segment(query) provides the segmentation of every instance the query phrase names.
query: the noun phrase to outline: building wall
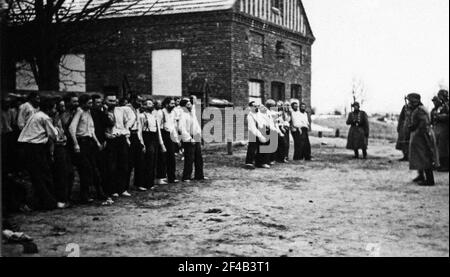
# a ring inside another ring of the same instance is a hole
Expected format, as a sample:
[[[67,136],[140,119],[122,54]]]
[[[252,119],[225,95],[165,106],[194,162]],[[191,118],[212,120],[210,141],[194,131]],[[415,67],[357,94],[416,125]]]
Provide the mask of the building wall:
[[[125,75],[132,90],[152,94],[151,51],[159,49],[182,49],[182,84],[183,96],[208,90],[211,97],[221,98],[231,100],[231,71],[230,67],[231,51],[231,16],[228,12],[211,13],[165,16],[104,20],[99,23],[96,31],[88,33],[99,35],[108,33],[108,36],[114,36],[110,42],[87,51],[86,55],[87,91],[100,91],[107,87],[115,86],[121,88]],[[110,34],[111,30],[114,30],[114,34]]]
[[[309,107],[311,103],[311,47],[313,40],[309,39],[297,34],[266,24],[259,20],[239,14],[235,14],[233,20],[232,27],[232,78],[233,102],[241,104],[248,103],[248,80],[254,80],[263,81],[263,101],[272,98],[272,83],[276,82],[284,84],[285,89],[284,96],[286,100],[291,98],[291,85],[301,85],[302,89],[302,99]],[[258,57],[251,54],[249,40],[254,32],[264,36],[264,40],[263,57]],[[296,57],[294,46],[302,46],[305,51],[304,63],[300,65],[294,61]],[[284,47],[284,58],[277,53],[276,48],[277,42],[281,42]]]

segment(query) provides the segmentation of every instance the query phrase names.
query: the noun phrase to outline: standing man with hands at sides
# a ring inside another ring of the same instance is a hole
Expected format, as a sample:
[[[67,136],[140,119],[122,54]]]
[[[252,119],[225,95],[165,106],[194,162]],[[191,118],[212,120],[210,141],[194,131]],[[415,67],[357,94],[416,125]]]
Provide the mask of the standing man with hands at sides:
[[[353,110],[349,115],[346,124],[351,126],[348,135],[347,145],[346,148],[354,151],[354,158],[357,159],[359,158],[359,149],[362,149],[364,159],[367,159],[367,152],[369,133],[369,123],[367,114],[364,111],[360,110],[360,105],[357,101],[352,104]]]
[[[118,100],[116,94],[106,94],[105,99],[107,120],[106,125],[106,131],[105,158],[107,162],[106,169],[105,168],[107,179],[104,181],[107,187],[106,192],[108,196],[117,197],[122,196],[129,197],[130,195],[127,191],[128,183],[129,157],[130,135],[130,129],[136,119],[133,114],[124,109],[129,107],[118,107]]]
[[[90,203],[94,201],[89,195],[89,190],[91,186],[95,187],[98,200],[106,200],[100,185],[100,174],[95,155],[102,147],[96,136],[95,131],[94,122],[91,114],[91,110],[93,106],[92,98],[89,95],[85,94],[79,97],[79,104],[80,106],[74,116],[69,128],[69,132],[73,142],[75,157],[75,163],[80,176],[80,198],[82,203]]]
[[[136,119],[132,125],[130,129],[130,147],[129,162],[128,181],[131,177],[131,173],[134,168],[134,186],[140,191],[148,191],[145,187],[144,180],[144,154],[146,150],[144,142],[142,135],[142,127],[141,122],[139,119],[141,114],[140,110],[142,106],[143,99],[141,95],[137,94],[133,94],[130,100],[131,104],[132,105],[128,105]]]
[[[291,123],[291,129],[292,135],[294,139],[294,155],[293,160],[300,160],[311,161],[311,147],[308,134],[311,125],[309,117],[306,111],[306,104],[302,103],[300,105],[296,102],[292,102]]]
[[[143,168],[144,172],[143,179],[144,177],[144,185],[146,189],[153,188],[155,184],[156,167],[158,160],[158,153],[165,153],[166,151],[163,140],[161,134],[160,123],[157,117],[157,113],[154,109],[154,104],[152,100],[146,100],[142,108],[143,112],[141,113],[139,119],[141,123],[142,129],[142,135],[145,145],[146,150],[144,154],[144,164]]]
[[[195,165],[195,173],[194,180],[206,180],[203,170],[203,159],[201,151],[201,137],[202,131],[197,118],[193,112],[193,103],[188,99],[183,99],[179,102],[182,109],[179,120],[179,132],[183,143],[184,153],[184,167],[182,181],[185,182],[190,182],[191,178],[192,178],[193,164]]]
[[[175,107],[175,102],[172,97],[168,97],[163,100],[163,105],[161,125],[162,129],[162,136],[166,150],[167,150],[164,156],[165,170],[164,175],[166,175],[168,183],[178,183],[179,181],[177,180],[175,175],[176,171],[176,165],[175,152],[176,144],[180,144],[178,136],[178,132],[176,122],[174,109]]]

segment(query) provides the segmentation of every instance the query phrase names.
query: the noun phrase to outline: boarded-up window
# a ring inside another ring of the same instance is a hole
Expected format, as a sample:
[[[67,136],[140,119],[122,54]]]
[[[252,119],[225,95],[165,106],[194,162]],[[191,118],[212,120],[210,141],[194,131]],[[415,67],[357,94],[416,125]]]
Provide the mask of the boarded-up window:
[[[302,63],[302,48],[304,48],[300,45],[294,45],[296,44],[292,45],[292,53],[291,62],[293,65],[300,66]]]
[[[85,55],[81,54],[68,54],[61,57],[59,70],[60,86],[60,91],[65,91],[86,92],[86,80],[85,59]]]
[[[249,90],[249,103],[253,101],[254,101],[259,105],[260,103],[261,105],[263,101],[262,92],[263,82],[261,81],[250,81],[248,82]]]
[[[177,49],[165,49],[163,50],[156,50],[152,51],[152,91],[153,95],[176,96],[182,96],[182,54],[181,50]]]
[[[264,36],[258,33],[251,32],[249,38],[250,55],[261,58],[263,57],[264,45]]]

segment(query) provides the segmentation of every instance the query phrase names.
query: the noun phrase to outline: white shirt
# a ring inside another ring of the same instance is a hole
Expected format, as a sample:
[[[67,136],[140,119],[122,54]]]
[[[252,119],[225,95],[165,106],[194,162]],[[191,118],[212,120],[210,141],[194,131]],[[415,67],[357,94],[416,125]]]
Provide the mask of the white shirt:
[[[22,130],[26,124],[29,118],[35,113],[40,109],[38,109],[34,108],[31,103],[27,102],[26,102],[19,106],[17,124],[20,130]]]
[[[179,130],[181,134],[181,140],[184,142],[191,142],[193,139],[196,143],[201,141],[201,137],[202,131],[199,123],[197,118],[193,113],[186,110],[181,113],[179,121]]]
[[[132,112],[134,115],[135,120],[134,121],[130,128],[131,131],[138,131],[140,127],[139,124],[140,124],[140,120],[136,120],[139,118],[140,112],[140,111],[135,109],[132,105],[128,105],[123,108],[130,108],[125,110],[127,111],[125,112],[130,113]],[[130,117],[132,117],[131,115]]]
[[[264,122],[259,112],[255,113],[254,112],[250,112],[247,116],[248,126],[249,136],[250,134],[258,138],[264,138],[264,137],[260,131],[261,130],[258,130],[264,126]]]
[[[39,111],[35,113],[31,116],[22,130],[18,139],[18,142],[26,143],[39,144],[46,144],[49,138],[55,139],[57,135],[57,129],[53,126],[52,121],[50,117],[44,113]]]
[[[158,124],[157,114],[154,112],[150,113],[146,112],[142,113],[140,113],[140,122],[142,127],[142,131],[145,132],[157,132]]]
[[[89,137],[93,138],[95,135],[95,129],[93,120],[90,111],[84,111],[83,109],[79,108],[78,108],[76,113],[69,127],[69,131],[72,136],[81,137]]]
[[[310,124],[308,118],[308,114],[305,112],[303,113],[299,111],[292,111],[292,123],[293,127],[298,128],[308,128],[309,130]]]
[[[175,119],[175,113],[173,109],[170,113],[169,113],[167,109],[164,108],[162,111],[162,119],[161,128],[170,133],[172,140],[177,143],[179,142],[178,134],[177,129],[177,123]]]
[[[130,136],[130,129],[135,122],[136,118],[134,113],[129,107],[123,106],[121,107],[115,107],[112,112],[108,111],[108,116],[114,122],[114,126],[111,128],[107,128],[106,133],[106,138],[113,138],[121,136]]]

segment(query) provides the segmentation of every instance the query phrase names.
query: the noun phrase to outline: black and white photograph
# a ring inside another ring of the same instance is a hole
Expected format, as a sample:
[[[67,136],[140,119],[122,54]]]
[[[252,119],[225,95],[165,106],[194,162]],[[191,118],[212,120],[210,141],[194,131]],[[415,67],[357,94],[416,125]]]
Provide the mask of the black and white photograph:
[[[210,274],[221,272],[275,272],[271,258],[350,257],[449,257],[449,0],[0,0],[1,176],[1,257],[185,257],[171,266],[168,271]],[[220,263],[192,263],[188,258],[213,258]],[[239,263],[220,259],[240,258]]]

